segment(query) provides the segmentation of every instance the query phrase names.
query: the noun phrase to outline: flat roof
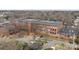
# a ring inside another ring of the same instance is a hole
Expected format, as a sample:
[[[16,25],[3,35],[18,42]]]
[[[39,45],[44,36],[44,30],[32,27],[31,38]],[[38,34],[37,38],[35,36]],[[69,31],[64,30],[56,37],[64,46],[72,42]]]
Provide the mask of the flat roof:
[[[42,20],[36,19],[38,20],[31,19],[27,19],[33,23],[42,24],[50,24],[54,26],[58,26],[63,22],[59,20],[53,20],[53,18],[50,22],[50,20]]]

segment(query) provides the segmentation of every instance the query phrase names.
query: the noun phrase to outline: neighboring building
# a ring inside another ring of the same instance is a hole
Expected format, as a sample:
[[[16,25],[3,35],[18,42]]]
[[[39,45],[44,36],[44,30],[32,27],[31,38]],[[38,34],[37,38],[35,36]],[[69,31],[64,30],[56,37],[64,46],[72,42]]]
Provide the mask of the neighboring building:
[[[67,26],[63,28],[59,31],[59,36],[67,40],[68,39],[73,39],[73,36],[75,39],[78,34],[79,36],[79,32],[74,28],[69,26]]]
[[[7,36],[13,33],[16,33],[18,31],[13,24],[10,23],[10,21],[3,21],[5,22],[1,22],[0,25],[0,36]]]
[[[74,25],[77,26],[78,26],[79,22],[79,17],[77,17],[74,21]]]

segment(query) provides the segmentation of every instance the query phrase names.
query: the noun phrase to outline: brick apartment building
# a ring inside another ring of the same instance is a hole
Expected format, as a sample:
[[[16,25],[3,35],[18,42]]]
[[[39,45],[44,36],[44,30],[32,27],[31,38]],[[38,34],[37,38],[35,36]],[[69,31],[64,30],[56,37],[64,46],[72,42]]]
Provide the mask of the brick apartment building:
[[[31,33],[43,35],[46,35],[44,34],[51,36],[59,37],[59,38],[63,37],[65,39],[72,39],[73,35],[75,34],[76,37],[78,35],[78,31],[74,30],[75,29],[71,27],[73,26],[67,27],[69,26],[64,26],[62,21],[58,20],[53,20],[55,19],[51,20],[44,20],[36,19],[38,20],[32,19],[22,19],[18,21],[17,19],[17,23],[15,22],[14,22],[18,27],[17,28],[19,27],[19,29],[23,29],[28,31],[26,32],[30,34]],[[19,24],[20,25],[18,25],[18,24]]]
[[[53,36],[58,36],[59,34],[58,33],[63,27],[64,26],[62,21],[58,20],[48,21],[50,20],[44,20],[36,19],[38,20],[32,19],[17,19],[10,21],[13,23],[11,24],[15,24],[13,25],[17,28],[15,29],[21,30],[25,30],[28,34],[32,33],[36,34],[45,35],[45,34]]]

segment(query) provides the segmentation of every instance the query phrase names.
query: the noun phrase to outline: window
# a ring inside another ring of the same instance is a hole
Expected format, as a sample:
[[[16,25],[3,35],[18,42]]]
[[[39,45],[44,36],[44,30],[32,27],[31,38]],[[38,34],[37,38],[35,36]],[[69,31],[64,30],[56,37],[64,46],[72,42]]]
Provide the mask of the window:
[[[53,30],[56,31],[56,29]]]
[[[54,32],[54,29],[53,30]]]

